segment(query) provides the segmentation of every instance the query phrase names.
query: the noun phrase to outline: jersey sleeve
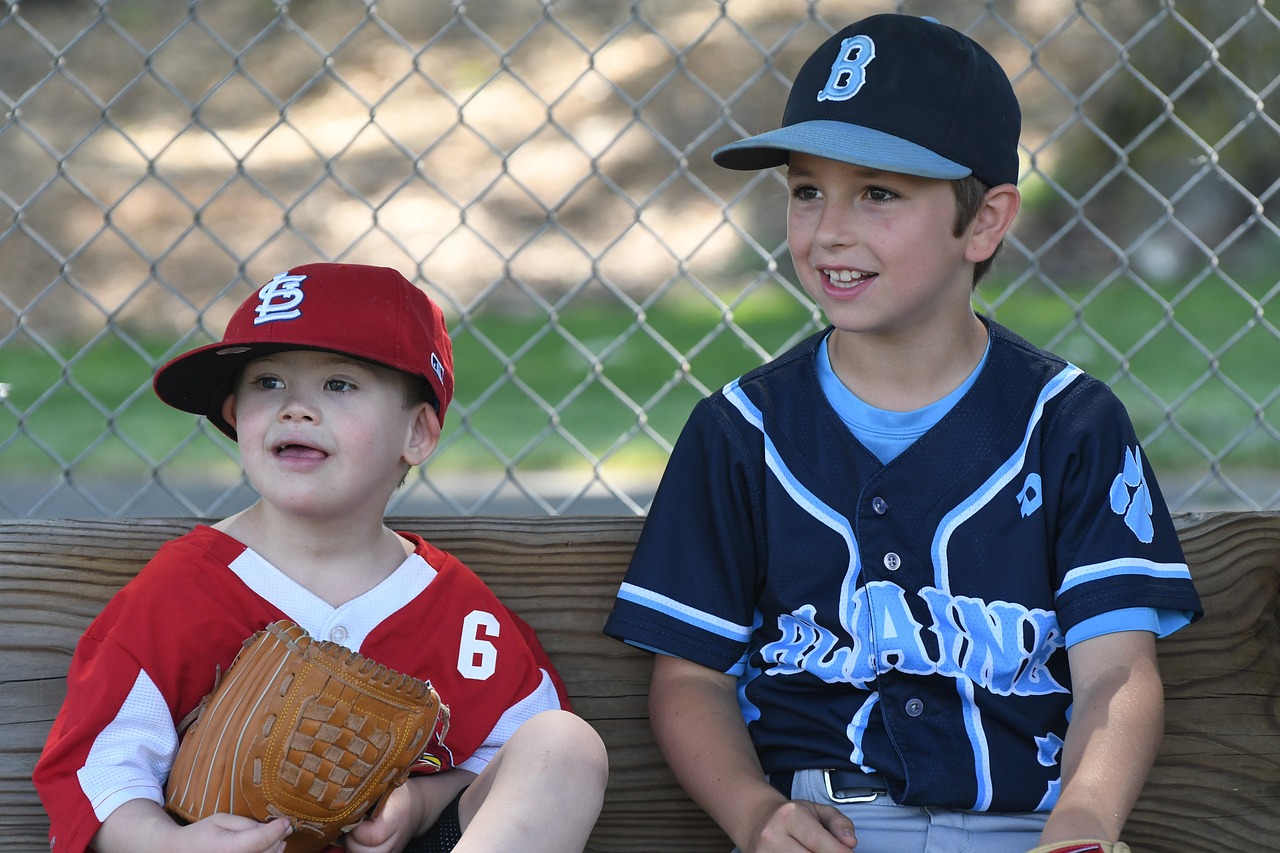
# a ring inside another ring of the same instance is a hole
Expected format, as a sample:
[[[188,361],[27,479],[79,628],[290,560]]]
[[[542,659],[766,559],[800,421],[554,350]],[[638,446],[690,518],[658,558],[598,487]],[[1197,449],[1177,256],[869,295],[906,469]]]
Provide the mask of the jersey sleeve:
[[[1065,402],[1046,435],[1048,476],[1060,483],[1055,543],[1056,583],[1055,602],[1061,629],[1070,634],[1077,625],[1100,615],[1133,608],[1147,608],[1184,614],[1183,624],[1201,617],[1203,610],[1191,578],[1174,524],[1153,472],[1123,405],[1103,383],[1088,379]],[[1180,620],[1164,619],[1165,631]]]
[[[369,633],[360,652],[390,667],[430,681],[449,711],[448,729],[440,728],[430,748],[429,772],[457,767],[479,772],[522,723],[541,711],[570,708],[563,682],[532,628],[505,605],[479,577],[454,556],[409,534],[404,534],[418,543],[418,553],[436,573],[424,592]]]
[[[763,550],[757,511],[760,450],[738,426],[739,415],[717,394],[696,406],[675,445],[604,630],[606,634],[642,648],[687,659],[718,671],[737,674],[742,670],[754,619],[756,594]]]
[[[52,727],[33,777],[50,821],[51,851],[85,851],[104,819],[126,801],[143,798],[163,805],[163,784],[176,751],[177,735],[160,691],[139,663],[114,642],[86,634],[79,644],[68,675],[67,701]]]
[[[231,540],[220,540],[206,529],[165,544],[89,625],[77,646],[68,671],[67,694],[34,770],[33,781],[50,820],[51,849],[57,853],[83,853],[106,818],[123,803],[139,798],[163,804],[163,787],[178,746],[177,723],[212,689],[217,671],[229,667],[246,636],[282,614],[253,595],[226,568],[226,562],[244,548]],[[183,607],[174,607],[175,590],[181,590]]]

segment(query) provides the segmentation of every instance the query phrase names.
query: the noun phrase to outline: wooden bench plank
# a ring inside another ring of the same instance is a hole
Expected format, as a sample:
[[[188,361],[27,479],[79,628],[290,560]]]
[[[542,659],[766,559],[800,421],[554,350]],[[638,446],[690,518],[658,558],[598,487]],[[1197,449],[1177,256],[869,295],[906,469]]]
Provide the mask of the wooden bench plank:
[[[1152,776],[1125,833],[1136,852],[1273,849],[1280,832],[1280,513],[1211,513],[1175,517],[1208,614],[1205,620],[1159,643],[1167,699],[1166,736]],[[469,564],[518,612],[535,627],[564,676],[576,710],[598,727],[610,751],[611,775],[605,807],[588,849],[602,853],[661,850],[725,853],[731,846],[712,822],[683,795],[657,751],[647,724],[646,702],[650,657],[604,636],[600,631],[643,520],[637,518],[570,517],[566,518],[394,518],[391,526],[423,535]],[[191,529],[191,518],[78,521],[0,521],[0,836],[14,853],[47,851],[46,819],[30,785],[30,772],[65,691],[65,672],[74,645],[87,623],[163,542]]]
[[[1168,851],[1204,850],[1247,851],[1278,849],[1280,834],[1280,513],[1212,513],[1175,516],[1185,553],[1206,609],[1205,619],[1157,643],[1166,696],[1166,733],[1159,757],[1125,832],[1137,840],[1135,850]]]

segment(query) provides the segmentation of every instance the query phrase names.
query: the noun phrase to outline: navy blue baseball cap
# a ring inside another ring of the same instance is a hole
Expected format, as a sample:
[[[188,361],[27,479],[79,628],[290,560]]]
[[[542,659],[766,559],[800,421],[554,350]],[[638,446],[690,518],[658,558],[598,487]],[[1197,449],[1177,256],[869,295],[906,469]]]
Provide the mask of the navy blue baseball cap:
[[[1021,113],[1010,80],[996,60],[973,39],[932,19],[898,14],[880,14],[854,23],[829,38],[807,59],[797,75],[786,104],[780,128],[722,146],[712,153],[714,162],[729,169],[756,170],[785,165],[793,151],[882,170],[948,180],[975,176],[989,186],[1017,182]]]

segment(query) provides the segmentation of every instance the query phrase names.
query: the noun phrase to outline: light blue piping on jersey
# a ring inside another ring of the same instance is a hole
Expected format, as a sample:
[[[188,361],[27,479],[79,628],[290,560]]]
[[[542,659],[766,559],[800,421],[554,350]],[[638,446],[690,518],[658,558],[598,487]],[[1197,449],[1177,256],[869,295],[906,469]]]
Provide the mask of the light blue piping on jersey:
[[[1061,393],[1083,374],[1080,369],[1068,364],[1042,389],[1030,419],[1021,445],[1011,458],[1003,465],[971,496],[945,516],[936,533],[932,547],[935,570],[935,587],[950,596],[947,549],[951,535],[964,523],[992,500],[1023,467],[1029,442],[1049,400]],[[967,677],[957,674],[957,688],[961,695],[966,729],[975,755],[975,774],[978,790],[973,810],[982,811],[989,809],[993,796],[989,749],[982,721],[975,702],[973,684]]]
[[[966,521],[989,503],[994,496],[1009,483],[1023,467],[1030,440],[1048,402],[1072,384],[1083,372],[1072,365],[1068,365],[1042,389],[1027,426],[1023,440],[1017,451],[969,498],[958,505],[944,517],[936,533],[932,549],[935,568],[935,586],[949,594],[949,562],[947,556],[947,546],[952,535]]]
[[[736,378],[722,389],[725,399],[736,408],[745,420],[760,431],[764,444],[764,453],[767,466],[796,504],[816,520],[836,533],[845,541],[849,556],[840,596],[839,620],[851,637],[857,637],[847,606],[854,600],[853,591],[860,568],[859,550],[849,520],[828,506],[814,495],[789,471],[764,427],[762,414],[741,388]],[[864,712],[856,716],[847,729],[852,748],[852,759],[859,765],[863,764],[862,735],[867,726],[867,718],[878,697],[878,693],[873,693],[864,706]],[[758,719],[759,711],[754,706],[748,707],[744,690],[740,689],[739,694],[744,716],[753,711]]]
[[[739,642],[748,642],[751,632],[750,627],[737,624],[708,613],[690,607],[673,599],[624,581],[619,590],[617,597],[675,618],[679,621],[694,625],[711,633]]]
[[[1189,569],[1185,563],[1158,563],[1144,559],[1122,558],[1086,566],[1082,566],[1069,570],[1066,574],[1062,585],[1057,592],[1057,597],[1077,586],[1103,576],[1114,576],[1117,569],[1122,570],[1123,574],[1165,579],[1190,579]]]
[[[1140,630],[1149,631],[1164,638],[1191,623],[1193,612],[1160,608],[1127,608],[1096,615],[1080,622],[1066,632],[1065,642],[1067,649],[1084,640],[1114,632]],[[1143,559],[1123,558],[1071,569],[1067,572],[1062,585],[1055,593],[1055,598],[1075,587],[1101,577],[1113,577],[1117,574],[1165,579],[1190,579],[1189,569],[1185,563],[1159,563]]]
[[[853,601],[851,586],[860,570],[859,552],[850,522],[815,496],[791,473],[782,460],[770,436],[764,428],[762,414],[741,389],[737,379],[723,388],[724,396],[750,424],[759,430],[763,438],[766,464],[796,504],[818,521],[840,535],[848,548],[849,558],[840,597],[840,623],[851,631],[852,621],[847,611],[848,603]]]

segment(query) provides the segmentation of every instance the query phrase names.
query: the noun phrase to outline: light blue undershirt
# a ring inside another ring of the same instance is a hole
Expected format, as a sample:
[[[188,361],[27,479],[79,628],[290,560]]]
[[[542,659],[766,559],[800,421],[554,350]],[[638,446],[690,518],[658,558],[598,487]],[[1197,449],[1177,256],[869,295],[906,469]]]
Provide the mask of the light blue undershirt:
[[[941,399],[918,410],[907,412],[883,411],[862,401],[843,384],[831,366],[827,345],[828,338],[823,338],[817,354],[817,369],[820,385],[829,402],[856,439],[875,455],[883,464],[888,464],[943,418],[975,383],[986,361],[990,348],[990,340],[979,363],[961,385]],[[1069,630],[1065,638],[1067,648],[1088,639],[1106,634],[1133,630],[1148,631],[1163,637],[1190,623],[1190,613],[1179,611],[1141,607],[1116,610],[1086,619]]]
[[[817,367],[820,384],[829,402],[854,436],[884,464],[889,463],[946,415],[973,385],[985,364],[990,348],[989,340],[980,362],[960,386],[941,399],[918,410],[903,412],[881,410],[864,402],[849,390],[838,377],[831,365],[828,350],[828,337],[824,337],[817,354]]]

